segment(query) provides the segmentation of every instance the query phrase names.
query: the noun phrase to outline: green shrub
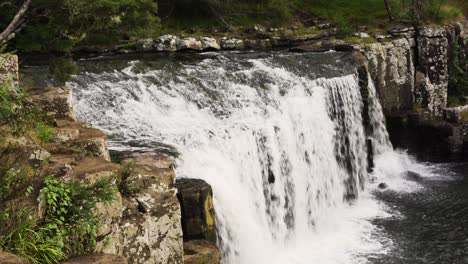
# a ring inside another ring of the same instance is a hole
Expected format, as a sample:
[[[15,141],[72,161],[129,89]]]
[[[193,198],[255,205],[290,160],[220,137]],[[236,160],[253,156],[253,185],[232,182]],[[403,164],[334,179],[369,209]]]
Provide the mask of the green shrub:
[[[134,187],[133,182],[133,180],[129,177],[133,174],[135,166],[134,168],[134,162],[128,162],[124,164],[123,164],[120,169],[116,176],[117,181],[117,185],[120,193],[125,196],[130,196],[138,192],[138,188]]]
[[[35,133],[36,137],[40,140],[42,144],[49,143],[53,139],[53,135],[54,129],[51,127],[43,123],[37,123],[35,129]]]
[[[30,185],[30,179],[33,171],[29,168],[18,169],[12,168],[7,169],[3,168],[0,168],[0,209],[2,204],[20,195],[26,194],[27,190]]]
[[[22,208],[16,211],[6,210],[0,214],[0,230],[2,231],[0,235],[0,248],[4,249],[28,260],[35,264],[48,264],[57,263],[65,257],[59,246],[60,242],[51,238],[47,237],[43,234],[50,231],[44,228],[38,228],[33,221],[32,212],[33,211]]]
[[[89,253],[93,252],[97,242],[97,228],[99,221],[95,213],[96,202],[109,202],[113,200],[115,192],[111,178],[104,178],[91,185],[87,185],[77,182],[66,182],[61,179],[53,178],[48,177],[45,181],[45,185],[41,192],[41,200],[44,205],[44,213],[43,226],[49,231],[45,233],[45,236],[53,240],[61,241],[59,245],[66,256],[72,256]]]

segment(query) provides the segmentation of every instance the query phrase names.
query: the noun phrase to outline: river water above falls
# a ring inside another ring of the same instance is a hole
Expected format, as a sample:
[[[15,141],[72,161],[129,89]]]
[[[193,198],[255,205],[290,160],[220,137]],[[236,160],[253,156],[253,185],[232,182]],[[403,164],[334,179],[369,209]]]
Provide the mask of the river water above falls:
[[[433,243],[423,240],[434,238],[420,234],[433,228],[427,217],[419,228],[417,219],[432,214],[422,209],[443,205],[444,188],[436,187],[454,180],[441,176],[456,170],[450,168],[416,163],[406,153],[393,151],[385,129],[383,116],[373,86],[369,86],[369,102],[370,130],[363,127],[363,103],[352,57],[345,53],[296,54],[269,53],[207,53],[203,54],[147,55],[143,58],[117,57],[81,61],[81,71],[71,82],[78,117],[100,128],[110,135],[111,148],[117,150],[139,149],[144,150],[156,149],[176,156],[176,172],[178,177],[202,178],[213,187],[219,242],[223,263],[237,264],[266,263],[318,263],[322,264],[355,263],[465,263],[453,261],[435,261],[434,252],[423,252],[430,246],[454,250],[447,255],[447,260],[463,260],[468,241],[462,239],[467,227],[447,238],[448,243]],[[368,173],[368,140],[372,141],[375,155],[375,171]],[[417,182],[408,180],[403,176],[409,170],[421,175]],[[381,192],[376,185],[385,181],[389,188]],[[452,226],[437,218],[444,229]],[[457,201],[468,204],[466,194]],[[432,196],[433,189],[438,195]]]

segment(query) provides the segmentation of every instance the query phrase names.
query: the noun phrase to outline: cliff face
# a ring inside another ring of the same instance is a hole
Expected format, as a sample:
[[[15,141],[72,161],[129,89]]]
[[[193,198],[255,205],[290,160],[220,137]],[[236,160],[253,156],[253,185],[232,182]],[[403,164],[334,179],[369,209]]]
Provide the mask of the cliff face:
[[[132,168],[125,173],[125,188],[135,190],[130,193],[124,192],[120,183],[114,180],[114,189],[118,190],[112,203],[98,203],[96,209],[99,220],[97,245],[94,253],[112,254],[111,256],[99,254],[70,261],[69,263],[90,263],[90,258],[97,263],[141,263],[149,264],[183,263],[183,246],[180,205],[176,196],[175,175],[171,158],[158,153],[129,153],[120,164],[112,162],[107,147],[107,137],[103,132],[75,119],[71,99],[71,89],[64,87],[49,87],[29,90],[28,101],[46,113],[53,128],[53,138],[48,142],[39,144],[23,136],[19,138],[9,135],[2,139],[3,145],[0,144],[0,163],[14,159],[16,166],[35,166],[40,169],[40,178],[48,176],[69,181],[76,181],[86,185],[92,184],[105,177],[123,176],[124,164],[132,164]],[[12,55],[0,56],[0,61],[6,61],[0,68],[0,82],[18,82],[18,70],[17,57]],[[41,217],[38,193],[17,206],[30,206],[37,217]]]
[[[457,49],[458,60],[463,68],[468,70],[466,57],[468,49],[467,22],[446,26],[424,26],[415,29],[411,27],[392,30],[393,40],[389,42],[377,43],[359,46],[360,50],[367,58],[367,65],[369,74],[375,85],[385,114],[387,118],[388,128],[392,141],[396,147],[409,148],[428,155],[434,154],[439,156],[468,153],[466,136],[463,132],[467,122],[462,118],[467,107],[447,108],[448,85],[450,73],[449,66],[453,59],[454,50]]]

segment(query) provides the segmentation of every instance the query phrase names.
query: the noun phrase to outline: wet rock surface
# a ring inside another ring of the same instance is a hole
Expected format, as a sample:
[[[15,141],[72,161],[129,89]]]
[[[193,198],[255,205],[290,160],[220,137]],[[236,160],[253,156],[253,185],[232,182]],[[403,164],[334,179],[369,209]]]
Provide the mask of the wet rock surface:
[[[176,180],[176,186],[178,191],[177,196],[181,205],[182,215],[182,225],[184,237],[184,241],[187,241],[197,239],[204,239],[216,242],[215,220],[215,216],[212,198],[213,193],[210,185],[208,185],[205,181],[198,179],[190,179],[182,178]]]

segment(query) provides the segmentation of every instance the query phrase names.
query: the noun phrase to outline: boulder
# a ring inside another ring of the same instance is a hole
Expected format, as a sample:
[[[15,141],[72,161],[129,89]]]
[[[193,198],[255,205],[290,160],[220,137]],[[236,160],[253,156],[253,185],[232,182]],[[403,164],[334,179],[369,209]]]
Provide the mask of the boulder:
[[[263,39],[257,40],[247,39],[249,40],[244,40],[245,46],[245,48],[250,49],[261,50],[268,49],[272,48],[272,44],[270,40],[271,39]]]
[[[354,33],[353,35],[358,37],[361,38],[369,38],[370,36],[368,33],[364,32],[356,32],[358,33]]]
[[[28,264],[29,262],[27,260],[10,253],[6,252],[0,250],[0,263],[3,264]]]
[[[411,171],[407,171],[403,173],[403,175],[406,180],[412,181],[419,182],[423,180],[423,177],[419,174],[415,172]]]
[[[172,35],[164,35],[154,40],[154,44],[156,51],[169,52],[177,51],[177,42],[178,38],[176,36]]]
[[[65,261],[61,263],[63,264],[127,264],[128,262],[126,258],[122,256],[114,255],[98,254],[94,254],[96,255],[83,256],[75,257],[71,259]]]
[[[243,40],[232,38],[223,37],[221,40],[221,48],[225,50],[237,50],[244,49],[244,44]]]
[[[380,183],[378,186],[379,189],[385,189],[389,186],[385,183]]]
[[[181,205],[182,215],[182,226],[184,237],[184,241],[187,241],[197,239],[203,239],[216,242],[216,238],[215,215],[212,198],[212,191],[211,186],[204,181],[199,179],[193,179],[181,178],[176,181],[177,192],[178,190],[177,196]]]
[[[134,168],[131,173],[129,182],[135,187],[135,192],[129,196],[123,197],[123,205],[122,218],[119,223],[120,227],[119,234],[121,245],[117,250],[119,254],[125,255],[130,263],[152,264],[173,263],[183,263],[183,247],[180,206],[176,196],[175,181],[175,173],[172,167],[172,161],[164,155],[151,153],[133,154],[123,162],[133,162]]]
[[[199,39],[201,43],[201,47],[203,51],[217,51],[221,49],[221,48],[217,40],[213,38],[206,37],[202,37]]]
[[[45,111],[50,116],[57,119],[61,119],[74,120],[75,116],[73,108],[73,101],[72,92],[69,87],[48,87],[46,88],[39,88],[30,90],[30,100],[39,108]]]
[[[184,243],[184,264],[220,264],[220,252],[216,245],[212,242],[205,240],[192,240]]]
[[[201,51],[202,49],[202,45],[201,41],[196,39],[192,37],[187,37],[189,38],[178,39],[176,42],[178,52],[179,51],[184,51],[188,50],[197,51]]]

